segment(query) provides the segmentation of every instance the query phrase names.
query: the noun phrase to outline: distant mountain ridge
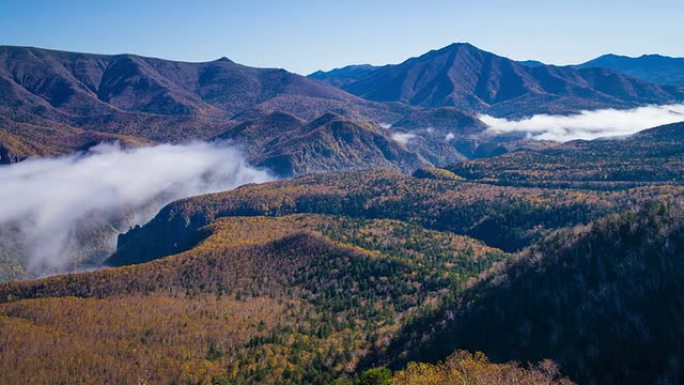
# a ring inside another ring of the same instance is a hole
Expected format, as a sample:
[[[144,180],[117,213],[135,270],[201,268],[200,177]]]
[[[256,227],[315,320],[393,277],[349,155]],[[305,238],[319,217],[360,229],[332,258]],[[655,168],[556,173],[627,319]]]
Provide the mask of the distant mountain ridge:
[[[316,79],[337,87],[342,87],[352,83],[362,78],[381,67],[366,64],[360,64],[356,65],[350,65],[328,71],[317,71],[307,76],[310,78]]]
[[[658,86],[642,80],[638,80],[607,69],[589,68],[580,69],[547,65],[536,62],[532,65],[511,60],[479,49],[467,43],[456,43],[395,65],[388,65],[373,70],[356,81],[342,86],[344,90],[367,99],[387,102],[391,101],[426,107],[450,106],[497,115],[518,116],[540,113],[566,113],[586,109],[609,108],[625,108],[643,104],[660,104],[681,100],[684,96],[684,90],[674,87]],[[323,74],[316,74],[321,79]]]
[[[466,159],[444,136],[418,135],[408,132],[422,128],[404,124],[416,108],[406,105],[368,101],[327,84],[279,69],[263,69],[244,66],[225,58],[205,63],[176,62],[127,54],[117,55],[101,55],[4,46],[0,52],[0,163],[12,163],[29,156],[59,155],[87,148],[103,141],[117,141],[133,145],[200,140],[231,139],[247,151],[250,162],[269,168],[281,175],[297,175],[310,172],[376,168],[390,168],[408,172],[431,165],[441,166]],[[475,116],[454,110],[452,116],[463,114],[469,118],[447,122],[441,116],[438,128],[447,127],[453,136],[484,130],[483,125]],[[430,117],[440,115],[436,109],[435,114],[425,111],[420,122],[428,127],[434,126]],[[397,131],[377,122],[391,122],[402,121]],[[397,135],[410,139],[397,140]],[[357,72],[370,69],[363,66]]]
[[[579,68],[593,68],[598,67],[610,69],[632,77],[649,81],[655,84],[684,87],[684,58],[679,58],[653,54],[644,55],[637,57],[631,57],[612,54],[608,54],[575,66]]]
[[[112,55],[102,55],[66,52],[27,47],[1,46],[0,51],[0,74],[4,79],[41,98],[53,107],[74,113],[94,112],[92,105],[107,111],[114,109],[158,114],[183,115],[198,113],[215,114],[221,116],[227,113],[233,115],[246,109],[280,95],[299,95],[359,102],[353,96],[281,69],[256,68],[244,66],[225,58],[210,62],[199,63],[177,62],[128,54]],[[83,106],[89,107],[90,111],[78,111]],[[3,104],[8,105],[12,100],[4,99]]]
[[[684,97],[684,88],[658,86],[601,68],[579,69],[550,66],[535,62],[518,62],[483,51],[469,44],[453,44],[399,64],[382,66],[356,65],[304,77],[279,69],[245,67],[226,58],[204,63],[177,62],[128,54],[106,55],[57,51],[27,47],[0,46],[0,163],[16,162],[30,156],[60,155],[87,148],[104,141],[119,141],[128,145],[137,145],[231,138],[247,149],[253,162],[275,168],[284,175],[378,167],[408,171],[427,166],[440,166],[466,159],[503,153],[516,146],[501,146],[502,142],[518,141],[521,137],[493,139],[476,115],[480,113],[511,117],[543,113],[567,113],[596,108],[624,108],[645,104],[673,103]],[[311,123],[322,117],[338,116],[335,122],[312,128]],[[289,114],[283,125],[276,120]]]
[[[223,58],[212,62],[198,63],[176,62],[127,54],[115,55],[101,55],[58,51],[27,47],[0,46],[0,152],[4,163],[32,155],[48,155],[66,153],[98,141],[109,140],[163,142],[177,142],[192,139],[209,139],[251,116],[258,116],[278,110],[295,114],[303,119],[312,119],[330,111],[357,117],[391,120],[402,116],[389,106],[364,100],[332,86],[280,69],[263,69],[244,66]]]
[[[251,161],[268,167],[283,175],[374,167],[398,169],[409,172],[420,167],[449,164],[466,158],[444,137],[406,133],[421,128],[403,125],[396,133],[386,125],[411,117],[416,108],[398,103],[380,103],[366,100],[324,83],[278,69],[265,69],[243,66],[226,58],[204,63],[177,62],[128,54],[106,55],[66,52],[27,47],[1,46],[0,54],[0,163],[12,163],[30,156],[59,155],[86,148],[103,141],[117,141],[133,145],[199,140],[232,139],[248,150]],[[446,125],[454,137],[476,127],[481,132],[483,124],[473,116],[467,119],[444,123],[444,117],[438,119],[441,128]],[[309,125],[324,116],[335,116],[335,121],[316,128]],[[433,127],[429,116],[438,113],[423,112],[422,124]],[[371,66],[358,66],[353,72],[373,70]],[[396,135],[404,135],[412,140],[395,141]]]

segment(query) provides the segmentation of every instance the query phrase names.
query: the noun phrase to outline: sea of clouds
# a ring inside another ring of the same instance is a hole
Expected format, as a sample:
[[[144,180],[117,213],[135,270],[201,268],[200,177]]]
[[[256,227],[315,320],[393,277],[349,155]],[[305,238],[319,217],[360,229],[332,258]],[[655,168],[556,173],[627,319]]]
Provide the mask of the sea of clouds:
[[[239,151],[227,144],[207,143],[200,142],[178,145],[163,145],[125,149],[116,144],[101,144],[84,153],[54,158],[31,159],[15,164],[0,167],[0,254],[0,259],[20,257],[28,273],[36,275],[65,271],[74,267],[77,260],[100,260],[115,247],[116,233],[127,230],[132,225],[145,223],[164,205],[174,200],[189,196],[232,189],[247,183],[265,182],[273,178],[267,171],[251,167]],[[100,237],[105,237],[107,244],[103,252]]]
[[[563,142],[578,139],[588,140],[597,138],[620,137],[631,135],[641,130],[661,125],[677,122],[684,121],[684,104],[675,104],[671,105],[649,106],[621,110],[613,109],[591,110],[569,115],[549,115],[545,114],[537,115],[521,120],[508,120],[485,115],[478,117],[489,126],[489,131],[496,134],[519,132],[526,133],[528,137],[540,140],[550,140]]]

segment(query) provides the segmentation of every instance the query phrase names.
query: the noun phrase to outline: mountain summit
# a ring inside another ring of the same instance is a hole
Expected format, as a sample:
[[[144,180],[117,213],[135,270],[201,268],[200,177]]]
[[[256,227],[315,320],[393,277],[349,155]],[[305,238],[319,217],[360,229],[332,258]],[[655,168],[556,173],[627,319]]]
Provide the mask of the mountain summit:
[[[537,113],[566,113],[586,109],[609,108],[626,108],[641,104],[674,102],[684,97],[684,90],[672,87],[657,86],[642,80],[637,80],[607,69],[595,68],[580,69],[539,64],[531,66],[482,50],[468,43],[456,43],[395,65],[389,65],[377,68],[352,83],[342,86],[344,90],[367,99],[378,101],[396,101],[424,107],[451,106],[498,115],[523,115]],[[325,77],[318,72],[317,78]]]

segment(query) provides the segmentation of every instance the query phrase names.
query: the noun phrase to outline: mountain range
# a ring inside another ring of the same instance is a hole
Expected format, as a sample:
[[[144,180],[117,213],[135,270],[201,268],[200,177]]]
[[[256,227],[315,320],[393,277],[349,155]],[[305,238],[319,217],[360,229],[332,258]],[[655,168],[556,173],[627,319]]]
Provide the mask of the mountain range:
[[[125,142],[178,142],[193,139],[210,139],[241,121],[254,118],[273,111],[292,112],[304,119],[314,119],[331,110],[355,117],[370,117],[384,121],[399,116],[391,106],[369,102],[322,83],[278,69],[260,69],[243,66],[226,59],[203,63],[181,63],[129,55],[96,55],[55,51],[32,48],[2,46],[0,50],[0,87],[2,118],[0,146],[4,162],[34,155],[52,155],[73,151],[99,141],[118,140]]]
[[[680,384],[684,378],[684,161],[684,122],[651,127],[620,138],[557,142],[532,140],[523,133],[494,134],[480,117],[484,114],[510,119],[541,113],[568,114],[587,109],[616,108],[682,102],[684,89],[677,87],[675,65],[634,71],[612,59],[561,67],[534,61],[517,62],[466,44],[454,44],[396,64],[380,66],[358,65],[302,76],[282,70],[246,67],[225,58],[205,63],[186,63],[129,55],[98,55],[19,47],[0,47],[0,163],[22,162],[27,158],[82,152],[99,143],[117,141],[125,147],[198,140],[229,143],[239,148],[251,165],[271,171],[276,180],[175,200],[126,231],[100,214],[72,234],[89,240],[81,250],[95,266],[77,265],[79,272],[26,280],[30,267],[18,246],[35,241],[25,231],[36,218],[18,218],[0,228],[4,246],[0,251],[0,383],[255,385],[417,385],[421,384],[640,385]],[[104,184],[93,191],[105,203],[120,191]],[[61,203],[50,198],[44,215],[71,215],[51,208]],[[119,216],[145,216],[141,212],[126,212]]]
[[[279,69],[263,69],[244,66],[225,58],[205,63],[176,62],[127,54],[99,55],[10,46],[0,48],[0,163],[10,163],[32,156],[58,155],[88,148],[100,142],[117,141],[133,146],[200,139],[230,138],[247,147],[251,162],[275,167],[282,175],[296,175],[309,172],[384,166],[408,171],[427,164],[442,166],[462,159],[499,153],[507,149],[497,145],[502,138],[492,138],[477,117],[478,113],[512,117],[543,113],[567,113],[596,108],[625,108],[638,105],[672,103],[682,99],[684,91],[677,87],[656,85],[606,69],[557,67],[538,63],[533,66],[504,58],[466,44],[454,44],[398,64],[378,67],[363,65],[312,74],[308,78]],[[323,133],[331,127],[317,127],[315,122],[330,119],[329,112],[346,121],[345,140],[340,131]],[[282,131],[272,124],[274,118],[292,115]],[[246,125],[252,126],[248,135],[239,134]],[[296,120],[301,121],[298,130],[288,126]]]
[[[656,86],[646,81],[634,79],[608,69],[559,67],[537,63],[532,66],[492,54],[466,43],[458,43],[409,59],[402,63],[375,68],[355,67],[333,70],[330,74],[314,73],[312,77],[343,85],[342,89],[370,100],[387,102],[392,101],[426,107],[449,106],[503,116],[521,116],[539,113],[566,113],[584,109],[613,108],[624,108],[642,104],[659,104],[681,100],[683,90],[669,86]]]

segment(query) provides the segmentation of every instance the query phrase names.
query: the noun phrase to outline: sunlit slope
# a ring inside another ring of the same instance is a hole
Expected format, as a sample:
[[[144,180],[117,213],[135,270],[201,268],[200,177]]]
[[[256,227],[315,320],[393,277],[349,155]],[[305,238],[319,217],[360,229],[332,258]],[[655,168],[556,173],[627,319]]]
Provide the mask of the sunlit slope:
[[[363,218],[384,218],[401,220],[428,228],[452,232],[476,238],[491,246],[509,251],[520,249],[539,239],[550,230],[580,223],[586,223],[611,211],[631,206],[636,202],[681,194],[681,188],[670,186],[647,187],[609,192],[579,190],[505,187],[440,178],[419,178],[388,171],[366,171],[360,172],[316,174],[290,180],[257,185],[244,186],[233,191],[184,199],[168,205],[151,221],[143,227],[133,229],[119,238],[118,250],[108,261],[114,265],[139,263],[186,250],[201,241],[206,235],[200,229],[218,218],[233,216],[278,216],[296,213],[315,213],[341,215]]]
[[[626,138],[600,139],[589,141],[579,140],[557,145],[511,152],[494,158],[470,161],[447,167],[451,171],[467,180],[511,186],[533,186],[555,188],[616,189],[651,184],[673,184],[682,185],[684,181],[684,123],[675,123],[647,129]]]
[[[437,302],[449,292],[457,291],[505,254],[470,238],[428,230],[404,222],[310,215],[296,215],[279,218],[251,217],[224,218],[203,229],[209,236],[194,248],[176,256],[134,266],[0,285],[0,323],[0,337],[5,343],[19,338],[23,343],[2,344],[7,354],[0,355],[0,381],[37,379],[47,370],[56,384],[61,379],[78,379],[87,383],[125,382],[133,378],[153,382],[174,380],[207,383],[212,380],[229,380],[239,383],[323,383],[355,370],[356,364],[374,344],[382,344],[397,330],[402,320],[426,304]],[[103,359],[120,356],[121,365],[103,365]],[[59,350],[49,348],[66,336],[70,341]],[[38,361],[40,370],[30,371],[34,361]],[[74,378],[75,364],[82,368]]]

